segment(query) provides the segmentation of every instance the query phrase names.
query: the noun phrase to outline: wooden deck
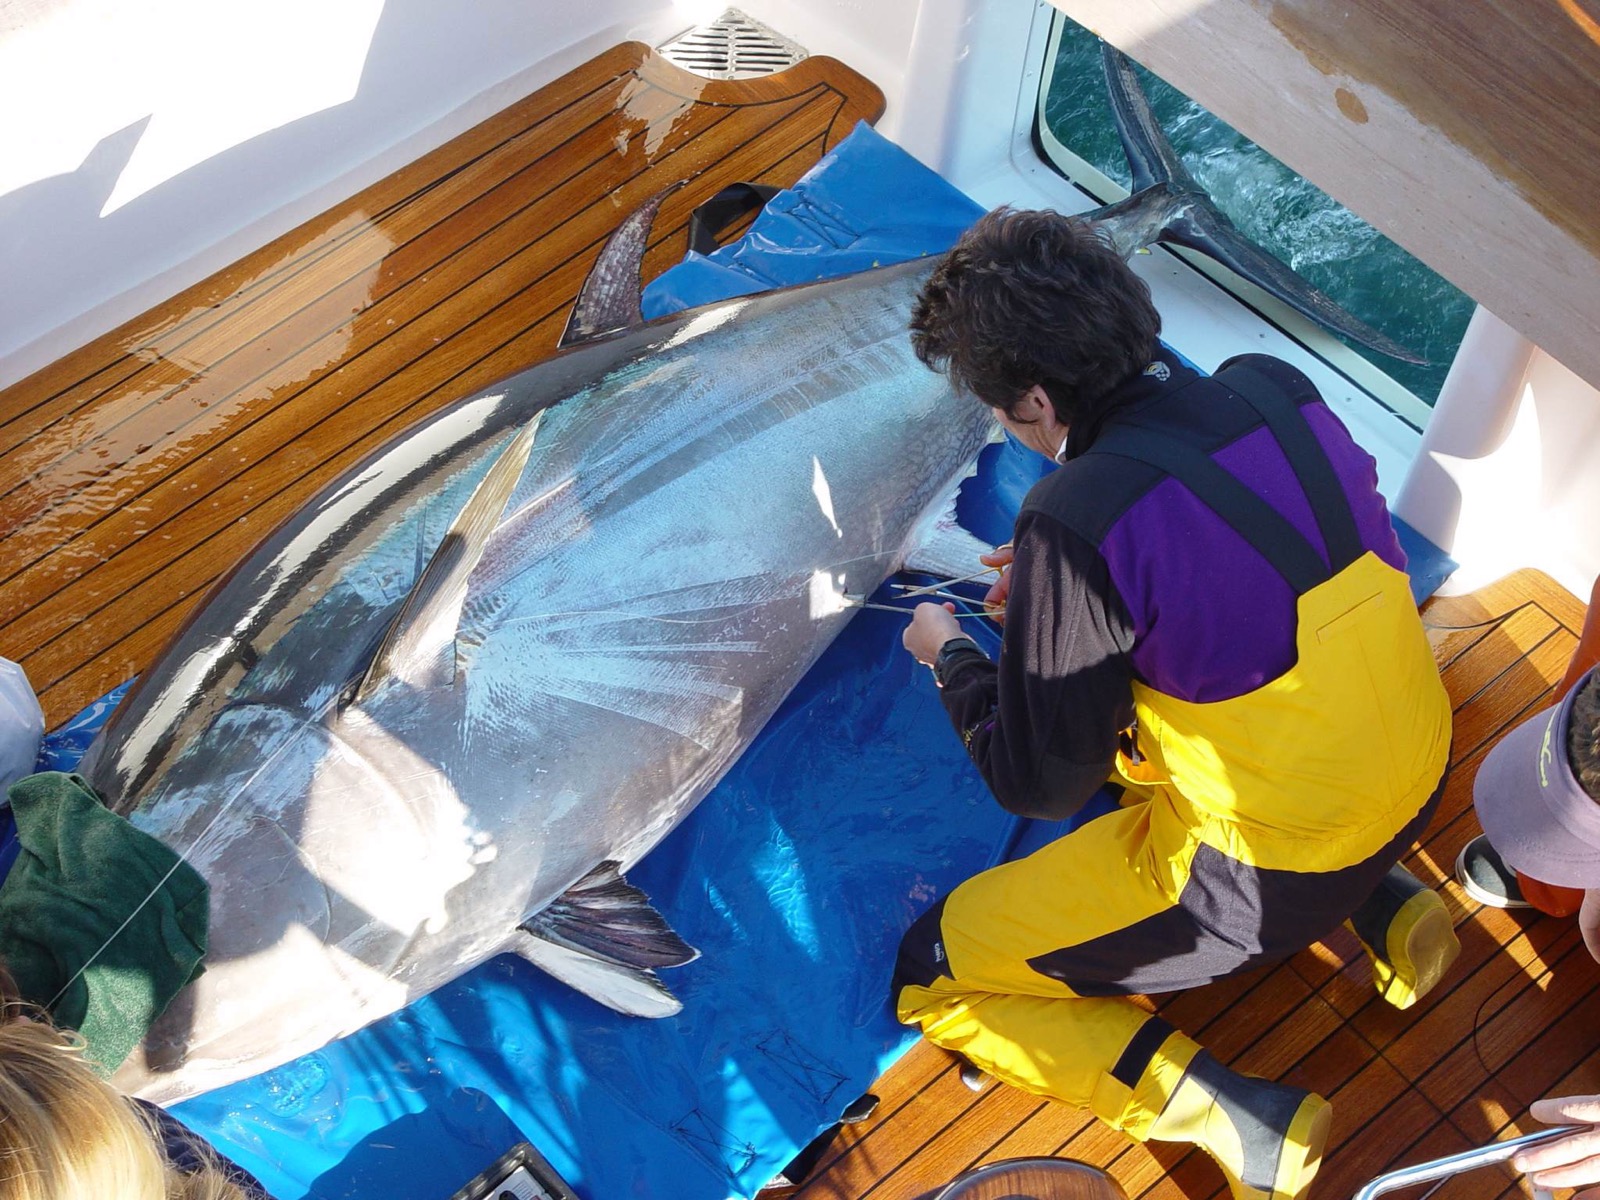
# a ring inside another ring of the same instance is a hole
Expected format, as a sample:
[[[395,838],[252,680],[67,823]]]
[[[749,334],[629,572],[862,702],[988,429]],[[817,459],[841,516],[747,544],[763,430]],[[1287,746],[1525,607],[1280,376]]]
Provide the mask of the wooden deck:
[[[544,356],[554,345],[585,272],[615,222],[646,197],[685,177],[693,184],[667,202],[645,270],[651,276],[682,256],[688,210],[729,181],[791,182],[883,102],[872,84],[820,57],[766,80],[711,84],[675,70],[639,46],[622,46],[140,319],[0,394],[1,653],[24,663],[53,724],[144,667],[217,576],[317,488],[402,426]],[[1456,711],[1455,769],[1443,808],[1410,866],[1443,889],[1465,948],[1444,989],[1407,1014],[1377,1000],[1352,937],[1313,948],[1278,968],[1161,1001],[1161,1012],[1239,1068],[1318,1089],[1335,1101],[1335,1140],[1316,1193],[1333,1200],[1388,1166],[1449,1152],[1524,1128],[1529,1100],[1557,1091],[1600,1091],[1600,1067],[1590,1061],[1600,1027],[1599,969],[1588,958],[1572,923],[1478,909],[1444,878],[1476,825],[1470,809],[1471,778],[1486,749],[1509,725],[1546,702],[1574,644],[1582,607],[1542,577],[1520,576],[1470,598],[1434,601],[1426,613]],[[1168,1146],[1139,1147],[1076,1112],[993,1085],[977,1096],[963,1088],[947,1055],[921,1045],[880,1081],[878,1114],[838,1135],[799,1194],[807,1199],[911,1200],[979,1161],[1058,1153],[1109,1166],[1134,1197],[1219,1196],[1222,1177],[1204,1156]],[[1516,1194],[1509,1172],[1454,1182],[1444,1196]]]
[[[1239,1069],[1320,1091],[1334,1103],[1334,1137],[1312,1195],[1339,1200],[1382,1171],[1543,1127],[1525,1116],[1529,1102],[1547,1094],[1600,1092],[1600,973],[1578,936],[1575,922],[1484,908],[1467,899],[1452,879],[1455,855],[1479,829],[1471,807],[1472,778],[1487,749],[1513,724],[1551,702],[1582,625],[1583,605],[1542,575],[1525,571],[1469,597],[1433,600],[1423,611],[1456,715],[1451,777],[1439,814],[1406,865],[1440,889],[1455,918],[1463,952],[1441,987],[1409,1012],[1398,1012],[1375,996],[1363,953],[1347,931],[1273,969],[1161,999],[1155,1009]],[[928,1195],[969,1166],[1017,1156],[1061,1155],[1108,1167],[1134,1199],[1226,1197],[1221,1172],[1200,1152],[1159,1144],[1141,1146],[1080,1112],[992,1083],[976,1096],[959,1081],[954,1058],[921,1042],[872,1089],[882,1099],[873,1119],[843,1129],[796,1194],[797,1200],[904,1200]],[[1524,1194],[1508,1167],[1457,1177],[1436,1194],[1459,1199]]]
[[[649,278],[683,257],[689,210],[732,181],[791,184],[861,120],[876,120],[884,103],[876,86],[833,60],[816,56],[767,79],[713,83],[677,69],[640,44],[613,49],[329,212],[92,344],[0,393],[0,654],[22,663],[53,725],[145,667],[215,580],[318,488],[404,426],[546,356],[555,346],[581,283],[610,230],[646,198],[684,179],[692,182],[664,204],[644,268]]]

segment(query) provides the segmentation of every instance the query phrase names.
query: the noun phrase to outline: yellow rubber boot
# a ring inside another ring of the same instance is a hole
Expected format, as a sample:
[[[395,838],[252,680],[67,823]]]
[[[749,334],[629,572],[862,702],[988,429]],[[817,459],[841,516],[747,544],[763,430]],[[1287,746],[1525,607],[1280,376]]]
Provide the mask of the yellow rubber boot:
[[[1397,864],[1346,924],[1360,939],[1371,961],[1375,988],[1386,1001],[1398,1009],[1408,1009],[1437,984],[1461,951],[1449,912],[1438,894]]]
[[[1327,1101],[1314,1093],[1231,1071],[1184,1034],[1157,1017],[1148,1017],[1096,1091],[1092,1108],[1103,1120],[1139,1139],[1195,1144],[1215,1160],[1226,1176],[1234,1200],[1297,1200],[1305,1195],[1319,1167],[1331,1124],[1331,1109]]]
[[[1331,1105],[1318,1094],[1231,1071],[1203,1049],[1197,1049],[1187,1069],[1147,1133],[1151,1140],[1194,1143],[1215,1160],[1226,1175],[1234,1200],[1296,1200],[1305,1196],[1319,1168],[1331,1125]]]

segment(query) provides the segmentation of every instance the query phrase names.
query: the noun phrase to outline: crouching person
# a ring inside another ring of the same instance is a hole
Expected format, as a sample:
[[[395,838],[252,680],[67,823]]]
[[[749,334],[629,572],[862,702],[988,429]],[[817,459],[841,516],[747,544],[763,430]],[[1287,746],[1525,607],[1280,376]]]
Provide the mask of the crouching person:
[[[1016,522],[1000,660],[991,663],[942,605],[918,606],[904,645],[933,671],[951,720],[999,802],[1023,816],[1068,817],[1111,777],[1124,788],[1121,805],[1032,855],[971,878],[919,919],[903,941],[894,987],[898,1018],[1008,1084],[1090,1110],[1135,1138],[1197,1143],[1220,1164],[1236,1197],[1299,1197],[1317,1170],[1330,1121],[1327,1101],[1298,1089],[1237,1074],[1128,996],[1182,990],[1285,958],[1349,920],[1368,947],[1380,992],[1403,1007],[1435,983],[1459,947],[1440,899],[1397,866],[1436,808],[1448,759],[1452,717],[1412,597],[1373,465],[1299,371],[1268,356],[1241,356],[1204,378],[1158,344],[1160,321],[1144,284],[1088,224],[1052,213],[999,210],[980,220],[933,273],[916,306],[911,331],[918,355],[989,406],[1014,438],[1061,465],[1031,491]]]

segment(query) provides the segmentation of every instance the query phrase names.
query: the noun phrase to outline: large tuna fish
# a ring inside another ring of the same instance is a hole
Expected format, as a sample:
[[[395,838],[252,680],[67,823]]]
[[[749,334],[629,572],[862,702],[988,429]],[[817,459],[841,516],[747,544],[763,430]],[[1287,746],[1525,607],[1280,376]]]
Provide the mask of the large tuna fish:
[[[694,956],[620,876],[703,798],[848,619],[852,599],[873,591],[904,559],[972,463],[991,427],[987,412],[914,362],[905,327],[910,302],[930,264],[922,262],[833,283],[723,303],[583,344],[413,428],[309,502],[232,573],[142,680],[81,767],[114,809],[183,854],[212,886],[207,972],[180,995],[118,1077],[119,1084],[165,1101],[265,1070],[371,1022],[495,954],[511,949],[619,1010],[658,1016],[678,1007],[650,970]]]

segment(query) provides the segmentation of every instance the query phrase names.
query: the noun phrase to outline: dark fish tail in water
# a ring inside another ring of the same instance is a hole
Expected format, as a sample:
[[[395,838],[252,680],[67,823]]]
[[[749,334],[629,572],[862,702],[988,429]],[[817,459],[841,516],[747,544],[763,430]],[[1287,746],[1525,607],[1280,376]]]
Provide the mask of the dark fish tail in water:
[[[1428,361],[1360,320],[1249,239],[1216,206],[1183,165],[1161,129],[1127,57],[1109,44],[1101,45],[1107,89],[1118,133],[1132,173],[1132,195],[1086,214],[1126,257],[1151,244],[1172,244],[1195,250],[1221,263],[1319,325],[1398,360],[1426,366]]]

